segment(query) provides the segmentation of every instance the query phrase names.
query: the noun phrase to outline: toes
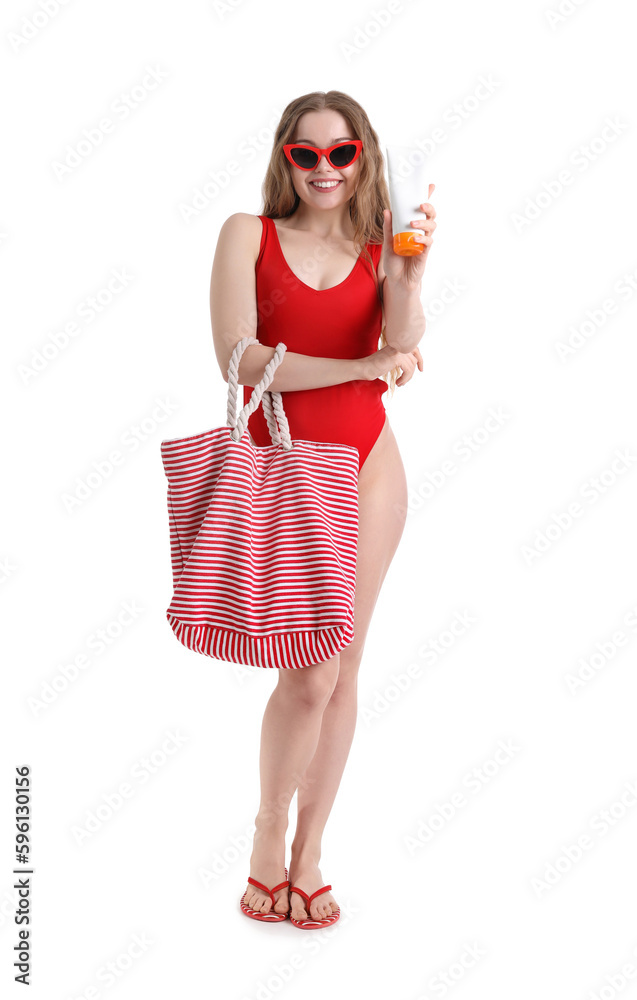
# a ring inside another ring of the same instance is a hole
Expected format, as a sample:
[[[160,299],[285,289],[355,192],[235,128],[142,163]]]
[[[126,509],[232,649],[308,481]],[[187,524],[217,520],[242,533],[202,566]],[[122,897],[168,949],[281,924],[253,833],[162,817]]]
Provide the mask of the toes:
[[[290,914],[295,920],[300,921],[307,919],[307,914],[304,905],[293,902],[291,906]],[[298,894],[292,894],[295,896]]]
[[[315,905],[313,904],[311,908],[311,913],[312,919],[321,920],[332,916],[338,910],[338,904],[333,901],[323,902],[325,903],[320,902]]]
[[[311,905],[311,914],[313,919],[321,920],[330,917],[338,905],[334,901],[320,900]]]
[[[261,894],[255,892],[253,895],[246,897],[247,904],[256,912],[265,913],[269,912],[271,905],[271,901],[269,897],[265,897]]]

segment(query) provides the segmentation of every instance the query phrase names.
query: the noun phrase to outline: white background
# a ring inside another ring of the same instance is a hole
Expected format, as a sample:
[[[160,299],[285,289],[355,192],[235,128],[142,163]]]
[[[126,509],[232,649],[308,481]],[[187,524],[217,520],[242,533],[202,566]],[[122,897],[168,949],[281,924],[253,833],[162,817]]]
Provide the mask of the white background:
[[[338,996],[576,998],[634,995],[637,947],[634,923],[637,780],[634,665],[637,646],[635,348],[635,59],[629,0],[570,2],[541,2],[263,3],[69,2],[61,6],[12,1],[3,5],[1,271],[3,282],[1,608],[4,624],[2,842],[0,873],[0,977],[13,980],[14,768],[31,765],[33,802],[32,995],[39,998],[220,996],[228,999]],[[425,369],[386,401],[410,485],[411,513],[372,620],[359,680],[360,714],[354,744],[324,839],[321,869],[344,913],[331,932],[299,934],[291,925],[264,926],[241,915],[259,789],[257,764],[262,712],[277,677],[201,657],[179,645],[164,617],[172,586],[161,441],[225,424],[225,386],[215,358],[209,319],[209,277],[219,228],[234,211],[257,213],[275,125],[287,102],[309,91],[343,89],[363,105],[383,144],[432,142],[429,161],[438,224],[422,287],[428,326],[420,345]],[[64,500],[116,449],[124,459],[71,510]],[[107,116],[114,129],[60,177],[55,167]],[[232,159],[241,173],[187,218],[197,194]],[[125,120],[113,113],[121,93],[144,95]],[[79,318],[84,304],[100,292],[106,303],[90,323]],[[127,781],[133,794],[110,812],[104,804]],[[114,270],[131,275],[123,291],[105,293]],[[134,452],[124,442],[144,420],[145,436]],[[473,621],[451,640],[450,625],[463,613]],[[103,653],[92,645],[99,628],[112,634]],[[105,818],[89,833],[86,819],[101,806]],[[119,970],[112,986],[100,978],[109,961]],[[172,732],[182,736],[169,755],[160,749]],[[466,435],[474,447],[467,460],[456,446]],[[254,159],[241,152],[252,136],[259,141]],[[484,779],[474,787],[465,778],[477,767]],[[169,400],[171,412],[159,419],[158,400]],[[164,78],[149,89],[149,67]],[[28,374],[46,347],[46,364]],[[116,626],[126,604],[137,610]],[[75,320],[77,336],[59,336]],[[67,669],[84,653],[84,669]]]

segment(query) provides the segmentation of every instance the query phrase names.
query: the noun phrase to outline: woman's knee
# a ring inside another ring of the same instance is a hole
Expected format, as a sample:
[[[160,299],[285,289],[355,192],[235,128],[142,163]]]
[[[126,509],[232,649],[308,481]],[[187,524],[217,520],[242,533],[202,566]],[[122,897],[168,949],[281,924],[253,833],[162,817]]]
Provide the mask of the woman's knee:
[[[339,667],[339,653],[326,661],[293,670],[280,670],[279,675],[279,685],[295,703],[297,707],[311,709],[325,707],[330,698],[333,691],[338,677]]]
[[[340,654],[340,665],[338,678],[331,699],[336,700],[349,697],[351,696],[352,691],[356,692],[359,669],[361,664],[363,648],[352,649],[346,647]]]

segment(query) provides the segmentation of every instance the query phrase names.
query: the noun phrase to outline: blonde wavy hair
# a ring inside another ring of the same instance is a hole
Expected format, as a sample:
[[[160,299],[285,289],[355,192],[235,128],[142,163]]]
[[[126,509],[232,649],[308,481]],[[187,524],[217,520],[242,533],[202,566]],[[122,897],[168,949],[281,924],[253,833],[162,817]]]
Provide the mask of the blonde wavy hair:
[[[378,136],[361,105],[350,96],[340,91],[333,90],[326,92],[312,92],[292,100],[284,110],[275,132],[272,152],[262,186],[262,208],[259,214],[278,219],[292,215],[298,206],[300,199],[293,186],[287,159],[282,146],[292,141],[298,120],[305,112],[329,109],[339,112],[346,120],[353,136],[363,141],[363,154],[359,160],[360,166],[356,190],[349,202],[349,211],[354,231],[354,249],[367,260],[374,278],[379,303],[381,299],[377,273],[365,243],[383,243],[383,210],[391,208],[388,188],[384,173],[384,163]],[[386,377],[392,396],[401,370],[395,366]],[[383,322],[380,337],[380,347],[386,346],[385,327]]]

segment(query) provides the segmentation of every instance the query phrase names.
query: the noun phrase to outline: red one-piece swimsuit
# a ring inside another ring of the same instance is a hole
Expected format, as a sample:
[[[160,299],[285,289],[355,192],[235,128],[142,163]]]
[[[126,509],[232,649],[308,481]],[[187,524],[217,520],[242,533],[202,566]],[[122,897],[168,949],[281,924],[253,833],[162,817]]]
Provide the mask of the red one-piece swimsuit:
[[[369,262],[360,255],[349,275],[339,284],[323,290],[316,290],[299,279],[289,267],[283,254],[275,224],[271,218],[260,214],[262,225],[260,252],[255,266],[258,315],[256,337],[264,346],[275,347],[282,341],[289,351],[318,357],[352,359],[361,358],[378,350],[382,319],[382,312]],[[372,380],[354,380],[331,386],[281,392],[282,399],[292,438],[355,445],[359,454],[359,472],[384,426],[386,413],[381,396],[389,388],[386,380],[379,378]],[[270,446],[272,441],[261,404],[249,417],[247,427],[255,446]],[[367,248],[377,269],[382,249],[381,244],[368,243]],[[249,401],[254,387],[243,385],[243,405]]]

